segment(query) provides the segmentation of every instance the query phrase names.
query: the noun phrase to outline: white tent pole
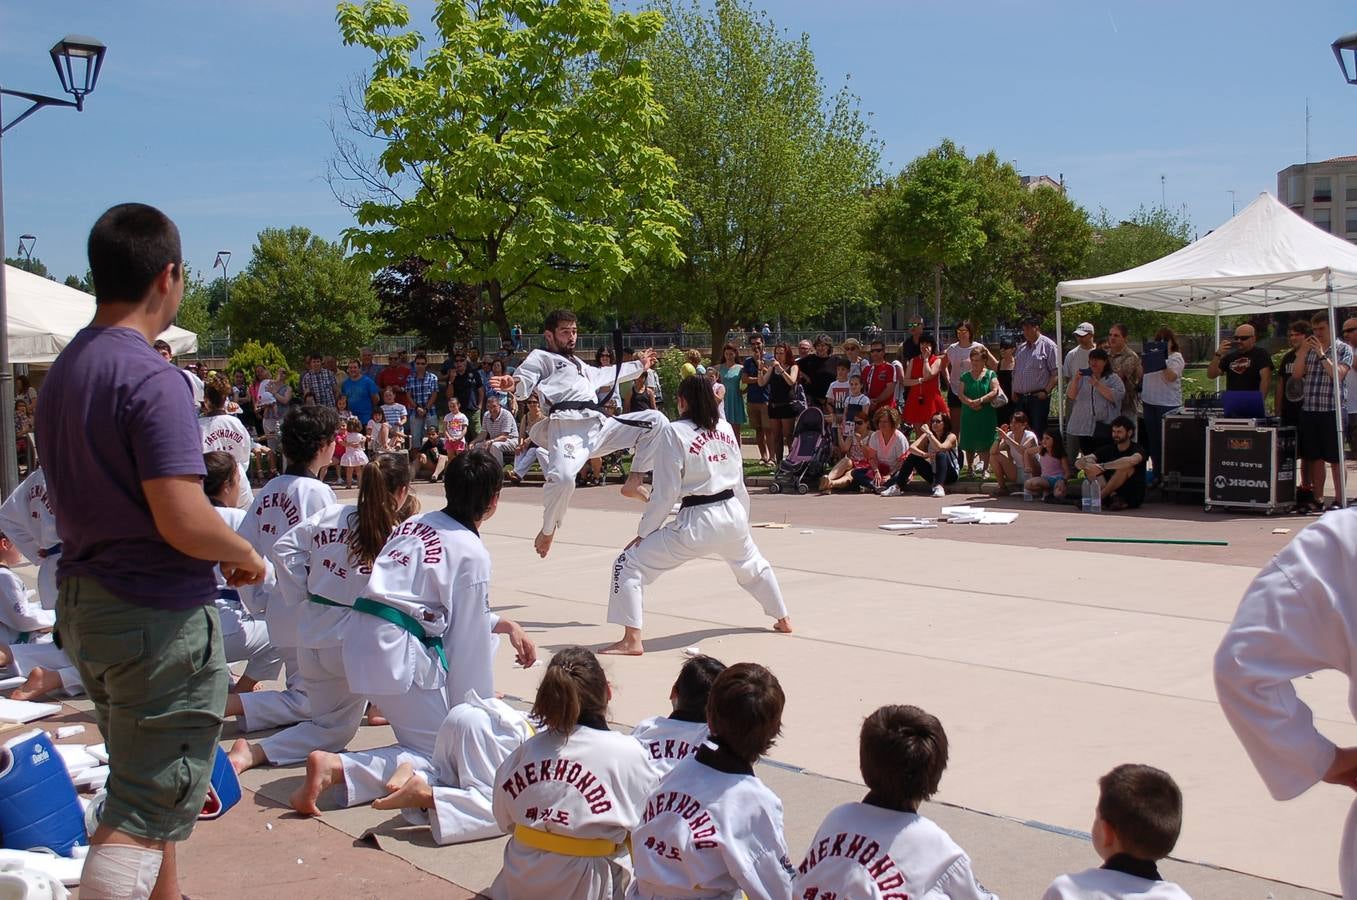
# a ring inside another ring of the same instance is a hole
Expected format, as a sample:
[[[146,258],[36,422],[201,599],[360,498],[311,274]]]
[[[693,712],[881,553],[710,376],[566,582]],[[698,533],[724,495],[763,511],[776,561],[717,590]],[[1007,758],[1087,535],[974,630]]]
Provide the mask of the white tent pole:
[[[1056,321],[1057,364],[1058,368],[1057,393],[1057,416],[1063,436],[1064,420],[1064,406],[1065,390],[1063,382],[1063,356],[1062,297],[1057,293],[1055,309]]]
[[[1221,335],[1219,305],[1219,301],[1216,302],[1216,311],[1214,317],[1214,331],[1212,337],[1212,342],[1208,348],[1208,352],[1214,352],[1219,347],[1221,340]],[[1221,389],[1221,376],[1218,372],[1215,382],[1215,390],[1218,395]]]
[[[1342,379],[1338,378],[1339,354],[1337,350],[1339,341],[1332,278],[1332,272],[1327,272],[1326,277],[1326,295],[1328,307],[1328,318],[1331,341],[1330,348],[1334,373],[1333,384],[1333,393],[1338,440],[1338,474],[1335,492],[1340,508],[1345,508],[1347,504],[1346,489],[1346,457],[1344,445],[1345,431],[1345,415],[1342,402]],[[1322,502],[1322,498],[1316,498],[1318,502]]]

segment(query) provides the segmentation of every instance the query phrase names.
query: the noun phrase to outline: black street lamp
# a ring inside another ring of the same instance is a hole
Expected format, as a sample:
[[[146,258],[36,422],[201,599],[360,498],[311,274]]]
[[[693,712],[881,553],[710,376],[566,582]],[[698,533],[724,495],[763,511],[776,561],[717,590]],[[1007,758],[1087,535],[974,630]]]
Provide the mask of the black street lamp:
[[[0,146],[3,136],[12,128],[41,108],[48,106],[70,107],[82,111],[85,96],[94,91],[106,50],[105,45],[96,39],[84,36],[71,35],[59,41],[51,48],[50,53],[64,92],[73,96],[72,100],[21,91],[0,88],[0,102],[6,96],[28,101],[31,105],[7,124],[0,109]],[[18,485],[17,455],[13,411],[14,405],[13,372],[9,359],[6,277],[0,277],[0,493],[7,498]],[[3,163],[0,154],[0,247],[5,246],[3,211]],[[32,238],[30,234],[20,238]]]
[[[33,248],[36,242],[36,236],[31,234],[24,234],[19,236],[19,242],[17,252],[18,258],[27,259],[31,264]]]
[[[219,267],[222,269],[222,283],[224,294],[222,304],[223,308],[229,304],[229,265],[232,254],[230,250],[219,250],[214,260],[213,267],[215,269]],[[227,333],[227,344],[229,353],[230,339],[230,330],[228,326]]]
[[[1332,43],[1331,47],[1345,79],[1350,84],[1357,84],[1357,31],[1338,38]],[[1348,58],[1352,59],[1353,65],[1349,67]]]

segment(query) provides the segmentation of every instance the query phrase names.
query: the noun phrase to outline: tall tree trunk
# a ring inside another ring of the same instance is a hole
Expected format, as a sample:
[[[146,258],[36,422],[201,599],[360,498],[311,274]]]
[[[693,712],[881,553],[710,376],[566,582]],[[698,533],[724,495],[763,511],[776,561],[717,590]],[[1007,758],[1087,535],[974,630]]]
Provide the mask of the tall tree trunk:
[[[722,349],[726,341],[728,333],[732,326],[736,324],[735,320],[724,316],[708,318],[707,323],[710,329],[711,339],[711,360],[715,365],[722,361]]]
[[[510,325],[508,321],[503,299],[501,283],[497,280],[485,282],[484,287],[487,298],[487,304],[490,318],[501,340],[510,340]]]
[[[934,271],[935,279],[935,315],[934,328],[935,352],[940,352],[942,348],[942,280],[943,268],[942,264],[937,264]]]

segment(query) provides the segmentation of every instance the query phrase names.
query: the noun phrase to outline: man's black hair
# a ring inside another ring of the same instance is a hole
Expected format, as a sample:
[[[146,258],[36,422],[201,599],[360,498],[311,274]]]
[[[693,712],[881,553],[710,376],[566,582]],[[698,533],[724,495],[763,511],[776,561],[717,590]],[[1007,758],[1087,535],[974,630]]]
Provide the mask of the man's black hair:
[[[88,236],[87,250],[97,303],[138,302],[144,298],[155,279],[169,265],[174,265],[176,277],[182,279],[183,256],[179,231],[173,222],[160,210],[141,203],[124,203],[112,207],[99,217]]]
[[[474,530],[500,492],[503,481],[503,465],[487,451],[480,449],[472,449],[460,453],[450,461],[443,476],[444,480],[446,503],[445,512],[464,526]]]
[[[306,467],[312,463],[326,444],[334,440],[340,425],[339,413],[332,407],[311,405],[291,408],[280,425],[280,440],[283,453],[288,463],[287,474],[298,475],[306,473]]]
[[[553,331],[563,324],[574,323],[578,322],[576,314],[569,310],[563,309],[557,309],[548,313],[545,319],[544,326],[544,331]]]
[[[1127,430],[1129,433],[1134,434],[1135,430],[1135,424],[1128,416],[1120,415],[1112,420],[1109,427],[1121,427]]]

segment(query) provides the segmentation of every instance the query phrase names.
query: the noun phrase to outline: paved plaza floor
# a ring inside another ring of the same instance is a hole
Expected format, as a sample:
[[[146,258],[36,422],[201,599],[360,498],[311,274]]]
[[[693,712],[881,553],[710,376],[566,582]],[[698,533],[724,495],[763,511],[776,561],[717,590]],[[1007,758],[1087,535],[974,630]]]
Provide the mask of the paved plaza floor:
[[[1201,898],[1308,898],[1336,892],[1338,839],[1351,796],[1323,785],[1286,804],[1271,800],[1219,711],[1211,683],[1211,656],[1247,582],[1311,518],[1211,516],[1185,507],[1156,506],[1138,515],[1089,515],[1008,499],[983,502],[1020,513],[1011,526],[948,526],[904,537],[876,529],[891,515],[935,515],[944,502],[923,497],[774,497],[755,493],[754,520],[787,526],[757,529],[754,536],[779,575],[797,633],[779,636],[721,561],[702,559],[653,584],[646,598],[647,655],[605,663],[615,689],[610,719],[625,727],[668,709],[668,690],[689,646],[731,662],[757,660],[778,674],[788,697],[783,734],[760,773],[785,801],[788,846],[795,863],[827,810],[863,794],[857,767],[857,732],[864,715],[883,703],[915,703],[940,717],[949,735],[952,756],[938,795],[926,808],[971,854],[982,882],[1005,897],[1036,897],[1054,875],[1098,863],[1087,839],[1100,775],[1120,762],[1147,762],[1170,771],[1186,795],[1184,833],[1164,873]],[[430,847],[427,831],[402,827],[399,818],[362,807],[301,820],[283,804],[300,777],[295,767],[247,772],[245,800],[221,821],[202,824],[182,850],[183,889],[191,897],[377,897],[408,889],[429,897],[470,897],[494,878],[504,839],[446,848]],[[492,606],[523,624],[545,653],[573,644],[602,645],[621,631],[605,623],[609,564],[634,533],[638,507],[620,498],[615,487],[580,490],[548,560],[538,560],[530,544],[540,522],[539,487],[514,487],[482,531],[495,563]],[[1322,672],[1299,687],[1325,733],[1339,743],[1357,744],[1344,678]],[[506,646],[497,658],[497,686],[515,703],[531,698],[541,671],[516,669]],[[1228,547],[1066,543],[1067,536],[1183,538],[1228,541]],[[390,729],[363,728],[363,747],[390,742]],[[426,509],[442,504],[434,487],[420,486]]]

